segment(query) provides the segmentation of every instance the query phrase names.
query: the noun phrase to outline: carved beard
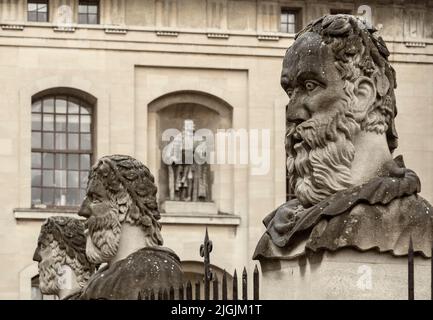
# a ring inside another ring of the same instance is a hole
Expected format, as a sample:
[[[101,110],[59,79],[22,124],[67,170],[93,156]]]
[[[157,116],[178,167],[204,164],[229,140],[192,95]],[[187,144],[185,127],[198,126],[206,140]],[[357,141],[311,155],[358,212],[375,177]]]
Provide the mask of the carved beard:
[[[54,266],[54,261],[51,259],[45,259],[38,264],[39,274],[39,288],[43,294],[52,295],[57,295],[60,289],[58,280],[59,276]]]
[[[86,254],[90,263],[98,264],[110,261],[117,253],[119,245],[121,232],[121,223],[119,219],[119,214],[117,208],[113,207],[105,214],[97,216],[92,216],[88,219],[87,224],[89,231],[86,243]]]
[[[293,124],[288,125],[286,146],[288,154],[287,165],[290,178],[290,184],[301,204],[305,207],[309,207],[325,199],[338,191],[344,190],[352,186],[351,166],[355,153],[355,148],[352,141],[353,137],[360,127],[348,110],[346,100],[342,99],[341,103],[345,105],[337,107],[334,114],[319,114],[297,126]]]

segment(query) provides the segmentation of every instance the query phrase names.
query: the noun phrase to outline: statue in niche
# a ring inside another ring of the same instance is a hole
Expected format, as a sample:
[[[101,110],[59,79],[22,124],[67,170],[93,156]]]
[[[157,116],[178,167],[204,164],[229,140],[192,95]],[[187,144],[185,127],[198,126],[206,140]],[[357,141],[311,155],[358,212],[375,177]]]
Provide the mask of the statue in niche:
[[[136,300],[140,291],[148,289],[158,290],[160,288],[179,287],[183,280],[183,275],[179,257],[170,249],[163,246],[163,239],[161,233],[160,215],[156,199],[157,188],[154,183],[154,177],[146,166],[132,157],[123,155],[103,156],[90,170],[86,196],[79,211],[79,215],[87,218],[86,224],[88,229],[86,252],[88,259],[95,264],[107,264],[95,273],[84,288],[79,299],[129,299]]]
[[[254,258],[293,258],[321,250],[335,251],[348,246],[362,251],[372,249],[398,256],[406,256],[411,236],[415,252],[427,258],[431,256],[433,211],[431,205],[418,195],[420,191],[420,181],[415,172],[406,168],[401,155],[393,159],[392,155],[397,146],[397,135],[393,119],[397,114],[395,94],[396,82],[395,72],[388,60],[389,52],[382,38],[378,37],[374,28],[349,15],[328,15],[314,21],[296,36],[294,44],[287,50],[283,62],[281,85],[290,98],[286,111],[287,123],[286,141],[287,163],[291,186],[297,198],[284,203],[263,220],[267,230],[257,245]]]
[[[37,247],[34,253],[33,260],[38,262],[39,276],[39,287],[42,293],[48,295],[55,295],[64,300],[72,300],[77,298],[80,294],[82,289],[91,276],[95,269],[94,265],[87,260],[86,253],[86,241],[84,224],[77,219],[57,216],[48,218],[41,227]]]
[[[211,201],[209,189],[210,181],[210,169],[207,160],[209,146],[204,136],[204,141],[199,142],[194,139],[194,124],[192,120],[185,120],[182,134],[171,141],[169,146],[164,149],[165,156],[168,161],[164,160],[167,166],[168,172],[169,200],[174,201]]]

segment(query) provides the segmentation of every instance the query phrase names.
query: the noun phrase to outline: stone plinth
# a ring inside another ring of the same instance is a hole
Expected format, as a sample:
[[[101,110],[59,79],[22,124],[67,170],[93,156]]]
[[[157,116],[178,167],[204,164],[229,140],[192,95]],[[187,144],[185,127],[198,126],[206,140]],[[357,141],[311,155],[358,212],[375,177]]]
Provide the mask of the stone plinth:
[[[292,260],[274,260],[266,259],[261,261],[262,271],[262,289],[261,298],[266,299],[390,299],[408,300],[408,266],[407,257],[395,257],[388,253],[366,252],[361,252],[350,249],[344,249],[335,253],[327,252],[323,254],[316,254],[308,258],[303,257]],[[430,259],[415,256],[415,299],[430,299],[430,280],[431,274]]]
[[[186,214],[217,214],[218,212],[215,202],[197,202],[175,201],[166,201],[161,204],[161,209],[166,213],[180,214],[178,213]]]

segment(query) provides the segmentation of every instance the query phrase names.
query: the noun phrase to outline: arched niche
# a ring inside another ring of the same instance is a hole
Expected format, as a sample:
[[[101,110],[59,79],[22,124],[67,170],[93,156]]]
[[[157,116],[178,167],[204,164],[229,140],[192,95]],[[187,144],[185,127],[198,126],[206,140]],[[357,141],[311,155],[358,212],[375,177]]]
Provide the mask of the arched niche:
[[[163,149],[166,144],[162,140],[162,133],[168,129],[176,129],[182,131],[185,120],[193,120],[195,130],[204,129],[210,129],[214,135],[220,129],[226,130],[232,127],[232,120],[233,108],[227,102],[220,98],[207,93],[195,91],[181,91],[166,94],[152,101],[148,106],[148,129],[149,147],[148,151],[149,157],[149,164],[155,175],[158,186],[158,197],[161,205],[169,198],[168,177],[168,167],[163,163],[161,155]],[[227,213],[233,213],[233,168],[226,164],[210,164],[210,201],[216,204],[217,211]],[[190,212],[178,212],[181,213],[192,213]]]

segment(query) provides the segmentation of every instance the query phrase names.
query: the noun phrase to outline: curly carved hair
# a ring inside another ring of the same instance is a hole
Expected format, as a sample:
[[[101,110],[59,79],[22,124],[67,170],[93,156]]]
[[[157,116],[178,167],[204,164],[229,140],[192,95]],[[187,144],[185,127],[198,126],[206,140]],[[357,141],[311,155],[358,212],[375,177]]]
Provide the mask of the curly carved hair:
[[[330,46],[336,60],[335,65],[346,82],[346,94],[353,95],[353,83],[361,76],[365,76],[371,79],[375,84],[377,93],[375,102],[360,125],[363,130],[386,134],[389,148],[391,152],[397,147],[397,141],[398,137],[395,128],[394,119],[397,114],[396,101],[394,91],[396,87],[396,79],[395,72],[388,60],[390,54],[383,39],[376,35],[376,29],[368,25],[357,17],[344,14],[326,15],[314,21],[297,34],[295,39],[307,32],[313,32],[319,34],[326,45]]]
[[[57,217],[49,217],[42,226],[38,242],[38,247],[43,243],[50,247],[53,252],[54,265],[52,266],[59,274],[62,265],[68,265],[74,272],[80,287],[83,287],[95,270],[95,265],[89,262],[86,255],[86,241],[84,223],[77,219],[68,217],[55,216]]]
[[[92,180],[99,180],[108,192],[110,202],[115,202],[119,210],[119,216],[120,222],[125,221],[133,225],[141,226],[145,233],[154,245],[163,245],[163,240],[161,234],[161,224],[159,223],[160,215],[156,198],[157,188],[154,182],[154,178],[149,169],[139,161],[127,155],[111,155],[100,158],[89,173],[89,182]]]

